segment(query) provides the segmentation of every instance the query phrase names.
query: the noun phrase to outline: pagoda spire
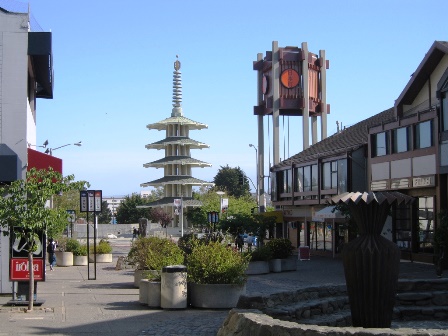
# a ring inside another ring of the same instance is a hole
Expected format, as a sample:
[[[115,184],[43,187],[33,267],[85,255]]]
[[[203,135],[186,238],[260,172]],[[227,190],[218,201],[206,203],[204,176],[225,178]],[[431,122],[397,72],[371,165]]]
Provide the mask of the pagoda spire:
[[[176,117],[183,116],[182,105],[181,107],[182,101],[182,81],[180,67],[181,69],[181,64],[179,60],[178,59],[178,55],[176,55],[176,60],[174,63],[174,67],[175,71],[173,73],[173,107],[171,115],[172,117]]]

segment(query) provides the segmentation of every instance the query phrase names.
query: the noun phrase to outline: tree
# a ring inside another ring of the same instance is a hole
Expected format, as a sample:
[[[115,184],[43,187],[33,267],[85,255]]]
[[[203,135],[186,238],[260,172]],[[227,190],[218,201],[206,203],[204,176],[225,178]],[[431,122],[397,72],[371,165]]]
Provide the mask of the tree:
[[[137,208],[137,206],[142,205],[148,203],[148,199],[144,199],[138,193],[133,193],[133,194],[126,196],[124,200],[120,204],[117,209],[117,213],[116,218],[118,223],[129,224],[134,223],[138,223],[140,218],[150,218],[150,212],[149,208]]]
[[[229,196],[234,196],[237,198],[244,196],[250,195],[250,188],[246,174],[242,171],[240,167],[232,168],[227,165],[226,167],[221,166],[217,174],[214,178],[215,187],[219,190],[225,190]]]
[[[51,199],[57,194],[71,190],[80,190],[84,188],[85,182],[74,182],[74,176],[72,175],[65,177],[51,168],[47,170],[38,170],[34,168],[28,171],[24,180],[17,180],[8,185],[4,185],[0,186],[0,193],[2,196],[0,199],[0,225],[9,230],[3,231],[5,235],[11,232],[18,238],[25,242],[25,249],[28,255],[29,283],[29,299],[28,310],[33,311],[34,283],[33,258],[33,253],[38,249],[38,233],[46,230],[52,234],[56,234],[58,230],[65,227],[68,221],[68,214],[65,209],[50,208],[46,206],[47,201]],[[46,244],[42,241],[42,245]]]
[[[75,210],[77,218],[86,218],[86,213],[80,213],[80,195],[79,190],[70,190],[59,194],[53,197],[53,207],[57,209],[70,210]],[[86,188],[90,187],[89,183],[85,181],[80,181],[80,183],[84,183]]]
[[[172,217],[161,208],[157,207],[158,208],[152,208],[150,214],[150,219],[152,222],[156,222],[161,224],[162,228],[167,228],[168,224],[170,224],[173,219]],[[166,231],[166,236],[167,234],[167,229]]]
[[[98,223],[101,224],[109,224],[111,221],[112,217],[112,213],[108,206],[108,205],[107,201],[102,201],[101,211],[98,215]]]

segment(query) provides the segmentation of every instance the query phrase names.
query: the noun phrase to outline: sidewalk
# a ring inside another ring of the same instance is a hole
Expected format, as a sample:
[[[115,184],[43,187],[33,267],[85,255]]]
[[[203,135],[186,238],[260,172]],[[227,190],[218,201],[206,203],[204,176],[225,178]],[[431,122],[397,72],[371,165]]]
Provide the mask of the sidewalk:
[[[56,267],[54,272],[47,271],[47,282],[38,283],[38,298],[46,301],[42,307],[35,307],[35,312],[25,313],[18,307],[4,306],[12,296],[0,296],[0,335],[145,335],[215,335],[227,315],[228,310],[206,310],[189,308],[185,310],[152,310],[139,304],[138,299],[138,289],[133,287],[133,270],[115,270],[117,256],[128,254],[130,241],[123,239],[112,240],[114,247],[114,262],[109,264],[97,264],[97,280],[87,280],[87,266]],[[345,282],[341,260],[312,256],[310,261],[298,261],[298,271],[277,273],[249,277],[247,285],[247,295],[265,295],[281,291],[287,291],[303,287],[327,284],[340,284]],[[413,279],[436,278],[434,266],[430,265],[406,262],[400,264],[400,278]]]

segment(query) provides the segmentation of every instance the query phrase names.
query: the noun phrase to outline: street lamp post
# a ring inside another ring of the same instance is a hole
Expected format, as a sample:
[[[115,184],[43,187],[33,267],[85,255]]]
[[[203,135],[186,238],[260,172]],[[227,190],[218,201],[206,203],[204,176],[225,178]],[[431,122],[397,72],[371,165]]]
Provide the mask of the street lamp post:
[[[71,143],[67,144],[54,148],[47,148],[45,152],[45,153],[50,155],[51,156],[52,156],[52,152],[55,150],[68,146],[73,145],[78,146],[82,146],[82,141],[80,141],[76,143]]]
[[[252,144],[249,144],[249,146],[254,148],[255,149],[256,159],[256,199],[257,205],[259,208],[259,173],[258,156],[258,150],[256,146]]]
[[[216,192],[220,197],[220,212],[219,216],[222,216],[222,208],[223,210],[222,201],[222,196],[226,193],[222,191],[218,191]],[[215,225],[213,225],[213,231],[215,231]]]

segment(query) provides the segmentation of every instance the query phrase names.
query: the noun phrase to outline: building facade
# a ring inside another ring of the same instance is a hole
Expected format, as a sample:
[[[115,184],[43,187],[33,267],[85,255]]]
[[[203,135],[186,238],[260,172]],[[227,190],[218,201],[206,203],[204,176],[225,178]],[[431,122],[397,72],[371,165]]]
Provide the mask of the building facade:
[[[52,36],[51,32],[44,32],[33,18],[28,9],[28,5],[17,1],[6,1],[0,0],[0,183],[7,184],[18,179],[23,179],[30,168],[53,165],[61,172],[63,163],[35,150],[36,142],[36,107],[38,98],[52,99],[53,95],[53,75]],[[0,293],[12,293],[12,285],[9,279],[9,240],[0,233]]]
[[[434,259],[434,233],[438,223],[438,213],[448,209],[448,96],[448,42],[435,41],[391,109],[363,121],[313,145],[308,149],[276,165],[271,168],[272,200],[277,209],[282,210],[285,222],[277,234],[290,237],[292,241],[319,250],[337,252],[339,241],[347,236],[332,218],[338,217],[326,209],[326,199],[348,191],[398,191],[416,198],[413,204],[393,208],[392,215],[386,224],[383,234],[396,243],[402,251],[402,258],[412,260],[432,263]]]
[[[448,82],[448,42],[435,41],[419,65],[395,103],[394,110],[395,120],[369,129],[369,186],[372,191],[383,190],[396,190],[416,198],[412,205],[395,208],[393,216],[393,240],[401,248],[403,257],[411,260],[433,262],[434,246],[434,231],[437,226],[439,212],[448,208],[447,191],[448,156],[448,104],[447,100]]]

